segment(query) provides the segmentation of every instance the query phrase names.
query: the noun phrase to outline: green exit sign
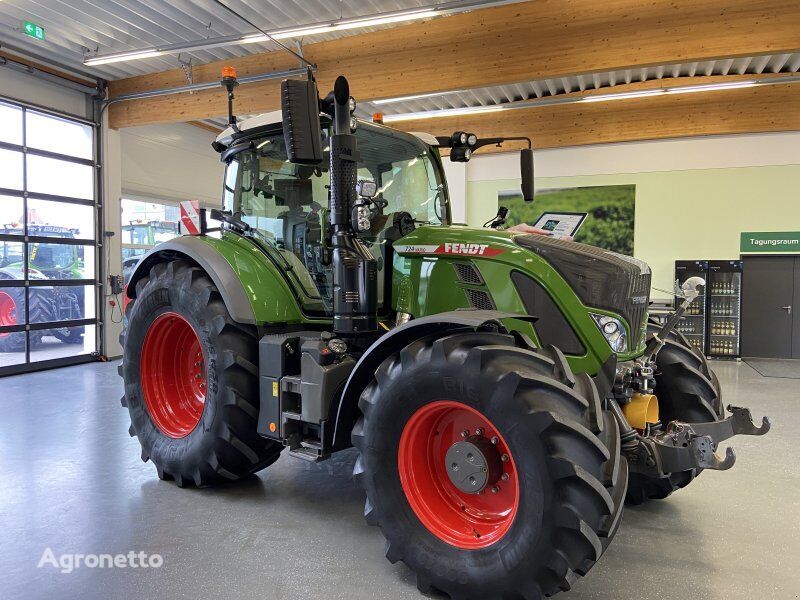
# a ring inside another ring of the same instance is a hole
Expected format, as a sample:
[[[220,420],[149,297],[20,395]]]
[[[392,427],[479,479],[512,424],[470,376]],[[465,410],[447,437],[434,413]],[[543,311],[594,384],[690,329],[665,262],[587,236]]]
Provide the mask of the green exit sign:
[[[45,31],[43,27],[34,23],[27,21],[23,21],[23,29],[24,33],[32,37],[41,41],[45,41]]]

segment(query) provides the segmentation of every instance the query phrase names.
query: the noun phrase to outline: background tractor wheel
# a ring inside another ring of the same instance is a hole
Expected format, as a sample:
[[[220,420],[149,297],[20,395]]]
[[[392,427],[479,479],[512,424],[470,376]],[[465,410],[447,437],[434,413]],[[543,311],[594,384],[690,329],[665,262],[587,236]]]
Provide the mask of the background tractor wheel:
[[[660,419],[665,425],[670,421],[676,420],[686,422],[713,422],[725,417],[718,380],[703,355],[693,348],[681,334],[671,335],[657,356],[655,377],[656,383],[655,393],[658,398]],[[691,470],[672,474],[662,478],[650,477],[636,473],[631,473],[626,501],[630,504],[640,504],[651,499],[664,499],[675,491],[688,485],[701,471]]]
[[[11,326],[20,324],[24,324],[24,308],[25,288],[12,288],[8,287],[0,291],[0,326]],[[23,330],[22,332],[0,333],[0,352],[25,352],[25,338],[26,334]]]
[[[131,418],[130,435],[139,437],[143,461],[152,460],[161,479],[174,479],[181,488],[190,484],[202,486],[240,478],[270,465],[279,457],[283,445],[263,439],[256,431],[259,400],[258,375],[258,341],[255,329],[233,321],[212,281],[201,269],[185,260],[154,265],[148,276],[138,282],[136,301],[128,306],[128,325],[122,337],[125,358],[119,369],[125,383],[125,394],[121,403],[128,408]]]
[[[5,288],[0,294],[0,323],[7,325],[25,324],[25,288]],[[50,322],[56,318],[51,300],[52,291],[42,289],[28,288],[28,317],[31,324]],[[14,332],[0,335],[0,352],[25,352],[25,332]],[[31,330],[29,334],[30,346],[31,350],[37,347],[48,330]]]
[[[52,330],[55,337],[61,341],[68,344],[81,344],[83,343],[85,328],[83,327],[73,327],[69,328],[65,328]]]
[[[353,444],[360,450],[354,473],[367,492],[365,515],[368,523],[379,526],[387,540],[386,556],[392,563],[402,559],[416,574],[418,587],[426,593],[436,589],[461,600],[538,599],[569,588],[596,563],[618,528],[627,481],[627,462],[620,456],[619,435],[614,420],[603,410],[593,381],[585,375],[574,377],[560,350],[535,351],[513,336],[487,332],[466,332],[415,341],[383,362],[358,402],[363,415],[352,431]]]

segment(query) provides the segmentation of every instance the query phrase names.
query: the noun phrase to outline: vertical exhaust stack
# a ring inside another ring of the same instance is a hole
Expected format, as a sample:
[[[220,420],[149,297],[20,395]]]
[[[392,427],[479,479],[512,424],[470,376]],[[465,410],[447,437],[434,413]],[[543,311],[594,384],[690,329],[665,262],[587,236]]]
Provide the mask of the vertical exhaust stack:
[[[333,235],[334,332],[344,337],[373,333],[377,330],[377,263],[371,252],[356,235],[352,225],[352,208],[356,201],[357,165],[358,158],[357,141],[351,130],[351,101],[348,82],[345,77],[339,75],[334,86],[334,132],[330,141],[330,206]]]

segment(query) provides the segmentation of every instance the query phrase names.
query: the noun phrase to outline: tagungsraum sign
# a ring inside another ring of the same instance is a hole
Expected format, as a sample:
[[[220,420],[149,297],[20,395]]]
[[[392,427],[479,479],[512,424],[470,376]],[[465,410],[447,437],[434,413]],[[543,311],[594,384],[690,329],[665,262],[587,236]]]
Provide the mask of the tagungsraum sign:
[[[741,232],[740,243],[740,253],[800,253],[800,232]]]

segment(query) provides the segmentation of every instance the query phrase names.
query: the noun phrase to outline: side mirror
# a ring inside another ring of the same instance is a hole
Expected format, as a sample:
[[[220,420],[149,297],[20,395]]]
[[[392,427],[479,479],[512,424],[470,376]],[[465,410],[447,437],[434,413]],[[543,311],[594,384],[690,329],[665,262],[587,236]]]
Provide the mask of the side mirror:
[[[521,187],[523,199],[527,202],[532,202],[534,199],[534,171],[533,152],[531,148],[527,148],[520,151],[520,161]]]
[[[319,100],[316,82],[311,77],[307,80],[288,79],[281,82],[282,117],[285,143],[288,157],[290,162],[300,164],[317,164],[323,161],[321,129],[319,114]]]

